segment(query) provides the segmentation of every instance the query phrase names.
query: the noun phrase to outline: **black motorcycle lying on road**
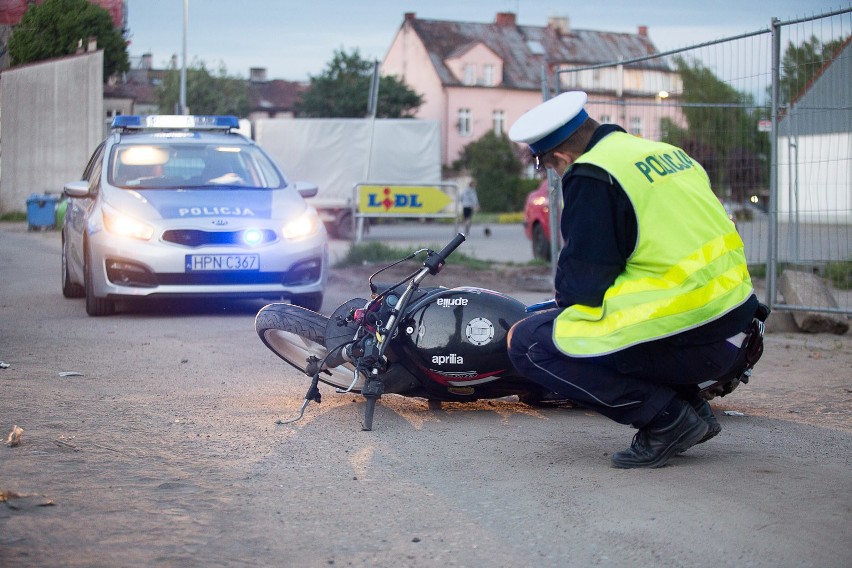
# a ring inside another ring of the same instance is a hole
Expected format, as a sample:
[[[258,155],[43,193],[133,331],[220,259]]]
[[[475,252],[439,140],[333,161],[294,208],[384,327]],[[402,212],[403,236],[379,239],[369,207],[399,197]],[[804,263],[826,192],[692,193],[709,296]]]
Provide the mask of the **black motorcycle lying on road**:
[[[556,405],[570,402],[525,379],[513,368],[507,353],[507,334],[512,325],[533,311],[555,306],[552,301],[527,307],[519,301],[499,292],[477,287],[420,287],[424,279],[441,271],[448,257],[466,238],[460,233],[438,253],[424,248],[377,271],[369,279],[371,299],[355,298],[338,307],[330,317],[287,303],[271,303],[257,312],[255,328],[264,344],[286,362],[311,377],[312,381],[298,415],[282,424],[301,419],[310,401],[321,402],[319,382],[334,386],[339,393],[359,393],[367,400],[362,430],[371,430],[376,402],[386,393],[427,399],[431,408],[439,407],[441,402],[461,402],[517,396],[521,402],[532,405]],[[707,398],[728,394],[741,382],[747,382],[753,365],[762,351],[762,326],[754,326],[740,371],[701,386]],[[372,281],[379,273],[426,252],[422,267],[397,283],[381,285]]]

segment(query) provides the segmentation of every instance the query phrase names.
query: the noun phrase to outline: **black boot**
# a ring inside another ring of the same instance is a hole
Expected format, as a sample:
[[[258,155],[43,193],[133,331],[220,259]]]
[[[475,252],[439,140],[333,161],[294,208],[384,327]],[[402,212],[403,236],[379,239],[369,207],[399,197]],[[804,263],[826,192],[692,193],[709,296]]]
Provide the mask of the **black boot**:
[[[696,443],[700,444],[712,438],[720,433],[723,428],[715,416],[711,408],[706,399],[696,392],[689,392],[679,392],[678,396],[692,406],[700,418],[706,422],[708,426],[708,431],[701,440]]]
[[[702,439],[709,430],[707,423],[699,417],[691,405],[679,400],[675,399],[665,413],[670,416],[660,417],[647,426],[638,430],[629,449],[612,454],[612,466],[619,468],[654,468],[662,466],[674,455],[684,451]]]
[[[721,432],[722,428],[721,424],[719,423],[707,401],[697,396],[695,399],[689,401],[692,407],[698,415],[708,426],[708,431],[696,444],[700,444],[712,438]]]

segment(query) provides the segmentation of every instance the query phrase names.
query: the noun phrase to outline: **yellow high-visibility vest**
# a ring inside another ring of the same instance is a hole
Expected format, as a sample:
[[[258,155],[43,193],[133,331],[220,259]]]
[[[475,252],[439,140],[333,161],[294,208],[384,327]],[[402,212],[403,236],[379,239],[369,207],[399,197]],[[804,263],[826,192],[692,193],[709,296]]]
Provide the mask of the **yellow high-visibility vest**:
[[[593,164],[609,172],[620,184],[631,201],[637,217],[638,233],[636,246],[623,272],[606,292],[601,306],[572,305],[563,310],[554,323],[553,341],[563,353],[577,357],[605,355],[641,343],[673,335],[717,319],[745,302],[754,292],[747,268],[743,242],[720,202],[711,190],[709,179],[704,169],[681,149],[667,144],[645,140],[620,132],[613,132],[574,162]]]

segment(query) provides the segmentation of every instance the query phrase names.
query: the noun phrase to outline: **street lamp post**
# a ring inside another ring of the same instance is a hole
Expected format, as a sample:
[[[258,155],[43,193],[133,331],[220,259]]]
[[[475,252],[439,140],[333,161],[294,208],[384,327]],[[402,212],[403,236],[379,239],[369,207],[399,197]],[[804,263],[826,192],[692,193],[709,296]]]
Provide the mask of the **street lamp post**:
[[[180,114],[185,115],[187,114],[186,97],[186,61],[187,39],[188,15],[188,0],[184,0],[183,34],[182,47],[182,64],[180,78],[180,84],[179,107]]]

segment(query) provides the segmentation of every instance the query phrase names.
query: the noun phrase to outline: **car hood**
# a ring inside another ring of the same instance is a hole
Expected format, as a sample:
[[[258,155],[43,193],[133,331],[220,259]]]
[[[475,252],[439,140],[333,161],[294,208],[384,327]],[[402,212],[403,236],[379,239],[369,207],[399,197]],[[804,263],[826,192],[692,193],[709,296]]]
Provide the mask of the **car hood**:
[[[302,213],[307,207],[303,199],[291,189],[263,190],[230,189],[154,190],[123,190],[113,188],[105,197],[109,204],[126,213],[141,219],[184,219],[215,218],[272,219],[287,219],[295,217]]]

